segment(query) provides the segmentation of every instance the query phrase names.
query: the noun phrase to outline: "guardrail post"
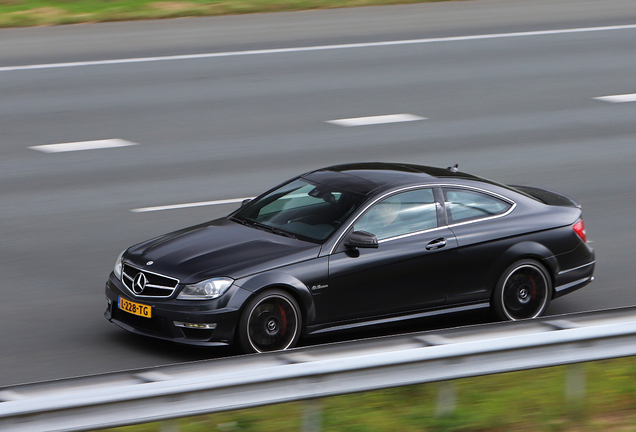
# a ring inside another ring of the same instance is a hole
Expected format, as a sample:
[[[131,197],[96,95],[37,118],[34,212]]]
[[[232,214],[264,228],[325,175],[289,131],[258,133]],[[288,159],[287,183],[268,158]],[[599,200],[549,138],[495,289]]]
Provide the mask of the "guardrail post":
[[[309,399],[303,402],[302,432],[321,432],[321,424],[322,402],[320,399]]]
[[[570,403],[577,403],[582,401],[585,397],[586,385],[586,376],[584,366],[582,363],[567,365],[566,380],[566,387],[565,391],[566,401]]]
[[[438,384],[437,402],[435,414],[436,417],[441,417],[450,415],[456,410],[457,391],[455,381],[445,381]]]

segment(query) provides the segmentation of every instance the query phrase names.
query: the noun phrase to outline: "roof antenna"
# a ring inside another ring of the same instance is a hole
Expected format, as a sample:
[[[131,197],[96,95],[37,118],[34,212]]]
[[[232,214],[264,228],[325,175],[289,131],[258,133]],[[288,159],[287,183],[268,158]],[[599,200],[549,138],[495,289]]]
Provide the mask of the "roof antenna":
[[[450,167],[447,167],[447,169],[454,173],[457,172],[458,172],[458,166],[460,165],[456,164]]]

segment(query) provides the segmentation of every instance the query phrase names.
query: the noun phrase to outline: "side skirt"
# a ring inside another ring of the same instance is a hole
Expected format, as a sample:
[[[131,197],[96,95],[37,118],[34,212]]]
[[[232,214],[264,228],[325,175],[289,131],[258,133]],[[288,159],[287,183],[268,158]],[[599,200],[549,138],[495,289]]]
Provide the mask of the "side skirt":
[[[362,321],[325,327],[314,330],[308,327],[307,335],[315,335],[330,332],[341,331],[376,325],[399,322],[414,319],[430,317],[452,313],[469,311],[491,307],[489,302],[480,303],[467,305],[441,309],[400,316]]]

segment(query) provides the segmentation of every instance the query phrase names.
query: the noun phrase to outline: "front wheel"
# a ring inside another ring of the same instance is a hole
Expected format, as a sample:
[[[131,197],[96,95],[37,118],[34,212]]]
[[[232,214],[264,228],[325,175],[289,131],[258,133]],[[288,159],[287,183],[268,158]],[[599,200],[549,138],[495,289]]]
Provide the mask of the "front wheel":
[[[544,266],[535,260],[520,260],[507,268],[499,280],[494,292],[492,304],[495,313],[500,319],[514,321],[524,319],[531,319],[540,316],[547,308],[552,295],[552,285],[548,272]]]
[[[248,302],[241,316],[239,324],[239,340],[244,351],[250,353],[284,350],[293,347],[297,342],[300,336],[302,318],[298,304],[290,294],[282,290],[275,289],[265,291],[257,295]]]

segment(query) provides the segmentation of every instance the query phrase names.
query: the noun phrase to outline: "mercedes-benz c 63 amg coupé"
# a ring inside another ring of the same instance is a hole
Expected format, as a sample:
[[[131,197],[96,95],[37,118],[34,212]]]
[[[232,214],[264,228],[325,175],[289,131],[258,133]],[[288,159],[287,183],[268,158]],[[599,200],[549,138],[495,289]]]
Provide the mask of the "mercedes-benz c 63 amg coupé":
[[[306,173],[270,190],[243,205],[229,216],[167,234],[128,248],[118,258],[105,288],[108,306],[104,317],[121,327],[135,333],[188,344],[212,346],[236,344],[249,353],[282,350],[295,346],[300,336],[488,307],[502,320],[531,319],[542,315],[551,300],[587,285],[593,278],[595,255],[588,243],[580,205],[564,195],[538,188],[505,185],[457,171],[456,166],[446,169],[394,163],[362,163],[329,167]]]

